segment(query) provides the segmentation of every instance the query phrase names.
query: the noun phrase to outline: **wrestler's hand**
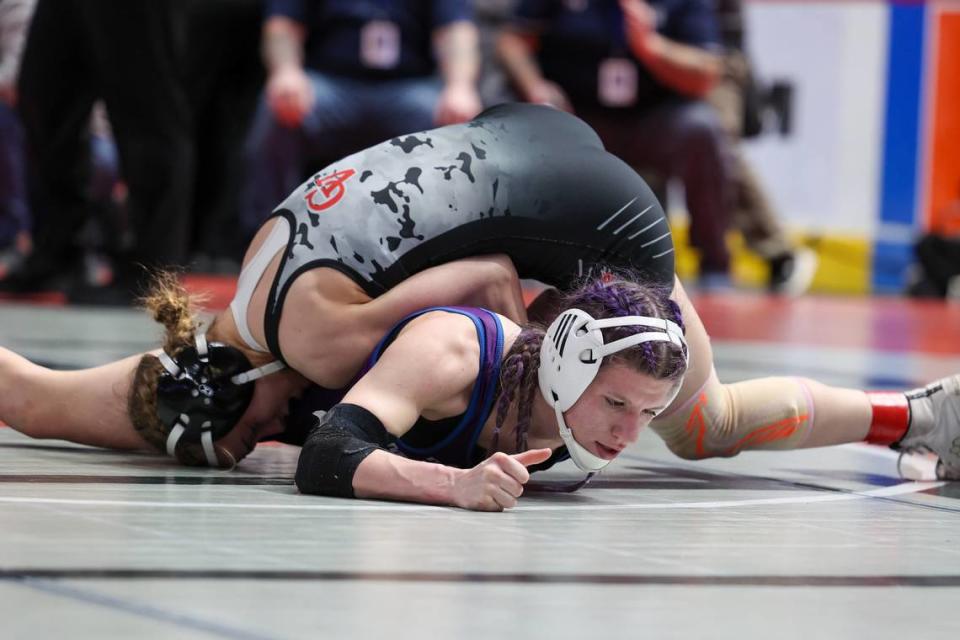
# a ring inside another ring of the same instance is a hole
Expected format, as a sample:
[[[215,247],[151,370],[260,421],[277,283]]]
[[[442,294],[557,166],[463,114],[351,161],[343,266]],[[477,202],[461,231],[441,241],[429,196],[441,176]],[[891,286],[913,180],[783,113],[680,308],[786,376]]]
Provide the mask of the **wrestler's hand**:
[[[549,448],[531,450],[512,455],[501,452],[497,452],[472,469],[459,471],[454,482],[453,495],[453,505],[463,508],[484,511],[499,511],[516,506],[518,497],[523,494],[523,486],[531,476],[525,467],[546,461],[552,453]]]
[[[300,126],[305,116],[313,106],[315,99],[313,88],[307,75],[302,68],[294,66],[284,66],[272,73],[268,80],[266,87],[266,95],[268,106],[282,125],[293,128]]]
[[[231,469],[253,451],[258,442],[273,439],[285,430],[283,420],[277,418],[260,422],[255,422],[248,420],[243,420],[229,432],[214,443],[219,463],[222,468]]]

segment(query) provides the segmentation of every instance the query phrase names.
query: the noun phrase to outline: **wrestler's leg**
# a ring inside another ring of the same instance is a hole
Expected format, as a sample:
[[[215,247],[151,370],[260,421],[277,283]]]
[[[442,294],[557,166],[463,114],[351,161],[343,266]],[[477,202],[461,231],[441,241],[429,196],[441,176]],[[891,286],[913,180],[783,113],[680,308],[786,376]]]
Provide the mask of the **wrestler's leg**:
[[[9,350],[0,348],[0,421],[17,431],[34,438],[54,438],[95,446],[119,449],[149,449],[148,445],[135,431],[127,415],[127,397],[135,368],[140,356],[134,356],[96,368],[74,371],[55,371],[36,365]]]
[[[873,392],[829,386],[807,378],[793,377],[765,377],[732,384],[721,384],[713,365],[713,356],[708,334],[680,282],[676,280],[673,297],[681,308],[690,354],[690,365],[677,399],[651,425],[675,454],[688,459],[735,455],[741,451],[753,449],[786,450],[864,441],[906,449],[923,448],[937,453],[942,463],[939,473],[943,477],[960,479],[960,376],[949,377],[922,388],[906,392]],[[555,289],[547,289],[527,308],[531,319],[543,321],[556,315],[560,299]]]
[[[768,377],[732,384],[721,384],[716,375],[709,338],[699,317],[680,284],[677,280],[673,294],[682,311],[691,358],[691,365],[675,402],[650,425],[677,455],[692,459],[716,456],[730,456],[747,449],[790,449],[863,441],[870,431],[873,412],[869,395],[862,391],[828,386],[806,378],[790,377]]]

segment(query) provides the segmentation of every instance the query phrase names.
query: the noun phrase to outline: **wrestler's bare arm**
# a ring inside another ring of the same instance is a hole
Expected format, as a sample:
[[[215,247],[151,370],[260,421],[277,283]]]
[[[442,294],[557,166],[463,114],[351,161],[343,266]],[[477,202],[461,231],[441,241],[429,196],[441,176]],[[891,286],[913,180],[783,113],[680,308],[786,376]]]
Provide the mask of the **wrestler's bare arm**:
[[[392,435],[400,436],[407,432],[420,416],[435,419],[457,414],[465,409],[478,372],[479,350],[474,326],[469,319],[449,314],[429,314],[411,323],[385,352],[374,368],[352,388],[342,401],[362,406],[378,417]],[[372,452],[358,467],[353,479],[353,487],[356,497],[393,499],[435,504],[444,504],[482,510],[500,510],[515,506],[529,477],[526,465],[542,462],[551,454],[548,448],[510,456],[502,453],[495,454],[472,469],[463,469],[409,459],[380,450]]]
[[[462,259],[427,269],[412,276],[377,298],[354,302],[339,299],[341,286],[330,286],[330,277],[318,283],[310,296],[288,296],[280,329],[280,340],[288,363],[313,382],[331,388],[339,388],[349,383],[377,343],[398,322],[413,312],[432,306],[467,305],[491,309],[519,323],[524,322],[526,317],[520,285],[515,268],[508,257],[500,255],[489,255]]]
[[[389,433],[396,437],[403,436],[424,413],[454,415],[465,408],[478,371],[479,356],[475,330],[469,318],[442,313],[424,315],[407,325],[374,366],[344,397],[343,402],[362,406],[379,418]],[[397,499],[438,504],[450,504],[457,470],[447,466],[410,460],[382,451],[376,451],[361,463],[352,482],[357,497]]]
[[[141,356],[134,356],[95,368],[72,371],[58,371],[39,366],[6,349],[0,348],[0,419],[14,429],[31,437],[62,439],[82,444],[119,449],[149,449],[134,429],[127,415],[127,399],[134,371]]]
[[[409,313],[429,306],[464,305],[483,307],[505,316],[519,324],[526,322],[526,313],[518,274],[510,258],[501,254],[495,254],[465,258],[429,268],[412,276],[369,303],[367,311],[378,318],[393,316],[387,323],[382,323],[382,329],[386,331]]]
[[[366,374],[344,395],[343,402],[363,406],[380,419],[388,432],[397,437],[406,433],[420,416],[435,419],[455,415],[466,409],[472,388],[479,371],[480,349],[474,324],[470,318],[446,312],[433,312],[422,315],[407,324]]]

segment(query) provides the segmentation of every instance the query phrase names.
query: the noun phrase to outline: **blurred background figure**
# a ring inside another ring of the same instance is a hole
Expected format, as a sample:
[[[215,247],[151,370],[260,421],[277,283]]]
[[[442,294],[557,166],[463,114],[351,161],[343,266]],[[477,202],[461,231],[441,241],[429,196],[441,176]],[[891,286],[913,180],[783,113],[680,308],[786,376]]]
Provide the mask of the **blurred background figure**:
[[[706,100],[722,73],[718,27],[712,3],[705,0],[519,0],[513,23],[500,38],[498,50],[509,76],[524,101],[549,104],[577,114],[597,130],[606,148],[647,175],[649,171],[682,182],[691,221],[690,237],[700,256],[699,284],[704,290],[728,287],[730,256],[724,240],[730,217],[729,165],[732,149],[715,110]]]
[[[22,268],[5,280],[5,288],[21,291],[66,288],[72,301],[129,301],[143,273],[142,267],[186,263],[194,173],[190,106],[183,86],[182,61],[186,0],[39,0],[27,39],[19,81],[19,105],[26,134],[34,235],[33,251]],[[82,252],[76,242],[80,230],[93,213],[90,117],[96,99],[104,100],[115,138],[121,171],[128,192],[126,203],[133,232],[129,253],[115,265],[110,287],[89,287],[89,283],[74,281]]]
[[[192,142],[196,159],[195,185],[190,216],[192,223],[189,245],[189,268],[193,271],[207,273],[237,273],[246,243],[238,225],[242,187],[244,180],[243,147],[265,78],[260,48],[264,11],[263,0],[196,0],[188,4],[186,47],[185,82],[193,118]]]
[[[31,225],[24,163],[23,132],[19,117],[16,111],[17,97],[17,81],[22,51],[31,16],[34,10],[35,0],[1,0],[0,5],[0,280],[4,279],[13,271],[18,269],[32,249]]]
[[[74,287],[73,293],[78,299],[85,290],[95,290],[110,286],[114,282],[117,261],[122,262],[134,246],[134,232],[128,216],[127,205],[128,190],[120,174],[120,160],[105,105],[102,100],[95,102],[89,124],[91,170],[88,184],[89,204],[88,214],[74,241],[82,260],[83,268],[79,275],[79,287]]]
[[[482,109],[476,85],[479,66],[478,36],[469,0],[269,0],[263,29],[263,55],[267,73],[266,88],[248,140],[242,226],[250,236],[277,204],[311,172],[340,157],[392,137],[470,119]]]
[[[732,195],[732,226],[742,234],[746,247],[762,258],[769,268],[768,289],[773,292],[795,295],[803,293],[809,288],[817,267],[817,256],[812,250],[791,243],[759,178],[750,166],[739,145],[741,138],[750,138],[760,134],[763,126],[761,111],[763,99],[745,49],[744,19],[741,0],[716,0],[716,8],[723,49],[723,72],[720,80],[707,97],[717,110],[724,128],[732,141],[730,174]]]
[[[479,31],[480,41],[481,63],[480,79],[478,83],[479,91],[483,105],[487,107],[506,102],[514,102],[520,99],[509,80],[497,53],[497,45],[499,37],[504,28],[508,27],[513,17],[518,0],[473,0],[476,25]]]
[[[914,247],[915,261],[911,266],[906,289],[907,294],[914,297],[929,298],[947,298],[960,301],[960,190],[958,190],[958,197],[942,208],[939,218],[940,223],[928,233],[921,234]]]
[[[960,77],[951,65],[960,57],[960,11],[939,3],[772,3],[732,0],[177,0],[0,0],[0,292],[65,291],[72,302],[129,302],[143,266],[174,265],[200,272],[234,273],[253,228],[309,173],[360,148],[445,123],[470,119],[483,107],[511,100],[546,102],[577,113],[599,132],[606,146],[637,169],[661,197],[690,213],[690,251],[679,220],[678,270],[707,289],[728,286],[731,260],[724,236],[728,228],[741,232],[731,246],[738,281],[793,295],[811,288],[835,293],[896,292],[941,296],[956,282],[957,190],[960,160],[955,141]]]

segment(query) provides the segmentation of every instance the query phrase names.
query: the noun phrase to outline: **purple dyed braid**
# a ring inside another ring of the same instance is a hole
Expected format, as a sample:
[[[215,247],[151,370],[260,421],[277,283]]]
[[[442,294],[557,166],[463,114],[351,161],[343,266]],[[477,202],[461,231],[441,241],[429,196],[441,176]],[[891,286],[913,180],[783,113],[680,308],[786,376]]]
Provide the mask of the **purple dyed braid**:
[[[520,333],[511,347],[504,361],[500,381],[501,395],[499,399],[491,453],[497,450],[501,430],[514,399],[518,398],[516,434],[517,451],[525,450],[530,423],[533,401],[537,387],[536,373],[539,365],[539,353],[544,335],[543,329],[536,327],[526,327]]]

